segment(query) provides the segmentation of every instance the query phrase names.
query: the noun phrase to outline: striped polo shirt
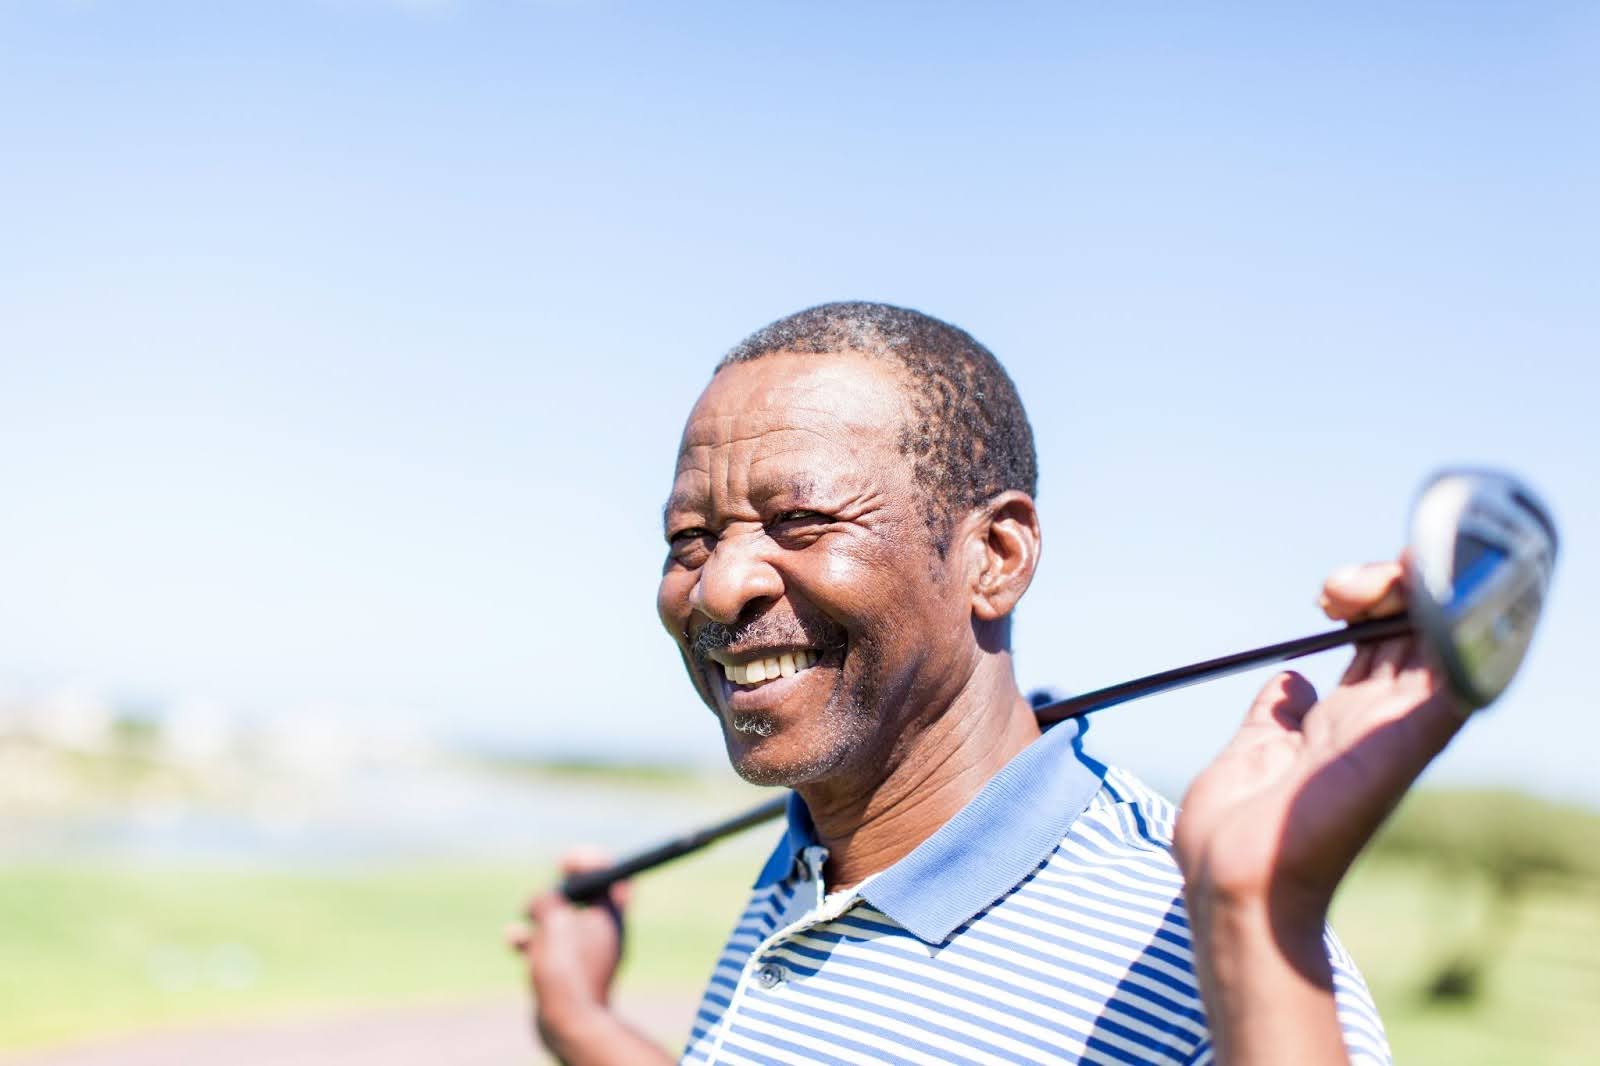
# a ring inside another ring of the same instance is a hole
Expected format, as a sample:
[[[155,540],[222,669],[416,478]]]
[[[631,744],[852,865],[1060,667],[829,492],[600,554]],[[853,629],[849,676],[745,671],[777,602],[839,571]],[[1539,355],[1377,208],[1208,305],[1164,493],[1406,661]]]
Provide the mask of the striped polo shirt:
[[[1005,766],[965,808],[905,858],[851,889],[828,893],[821,875],[826,854],[797,795],[790,800],[788,828],[758,878],[751,898],[714,969],[681,1061],[698,1064],[843,1063],[1208,1063],[1213,1057],[1193,967],[1181,878],[1170,848],[1177,808],[1125,772],[1096,762],[1084,753],[1079,721],[1055,726]],[[1369,1064],[1391,1062],[1381,1022],[1358,970],[1330,932],[1327,937],[1340,1019],[1352,1061]]]

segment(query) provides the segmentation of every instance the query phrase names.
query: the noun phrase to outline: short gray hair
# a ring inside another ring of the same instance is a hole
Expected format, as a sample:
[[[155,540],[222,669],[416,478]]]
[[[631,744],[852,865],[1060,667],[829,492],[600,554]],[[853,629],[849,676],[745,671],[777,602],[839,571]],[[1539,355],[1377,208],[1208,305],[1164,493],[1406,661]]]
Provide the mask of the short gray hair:
[[[913,414],[897,440],[902,453],[911,459],[916,479],[928,490],[924,513],[939,556],[948,551],[950,530],[957,515],[1009,489],[1037,496],[1037,457],[1032,431],[1015,385],[994,355],[965,331],[936,318],[914,310],[873,302],[838,302],[816,306],[775,321],[750,335],[723,357],[716,370],[780,352],[831,354],[851,352],[893,360],[908,377],[907,395]]]

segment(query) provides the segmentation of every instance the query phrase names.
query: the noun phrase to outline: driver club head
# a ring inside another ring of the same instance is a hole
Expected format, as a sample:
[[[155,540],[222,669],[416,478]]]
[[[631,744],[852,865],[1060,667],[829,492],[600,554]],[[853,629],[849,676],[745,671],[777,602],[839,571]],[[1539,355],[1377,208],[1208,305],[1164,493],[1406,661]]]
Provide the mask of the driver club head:
[[[1419,634],[1441,662],[1451,688],[1466,709],[1475,710],[1492,702],[1507,687],[1520,665],[1539,620],[1557,552],[1557,534],[1547,508],[1519,480],[1494,470],[1441,471],[1422,488],[1412,513],[1406,576],[1410,615]]]

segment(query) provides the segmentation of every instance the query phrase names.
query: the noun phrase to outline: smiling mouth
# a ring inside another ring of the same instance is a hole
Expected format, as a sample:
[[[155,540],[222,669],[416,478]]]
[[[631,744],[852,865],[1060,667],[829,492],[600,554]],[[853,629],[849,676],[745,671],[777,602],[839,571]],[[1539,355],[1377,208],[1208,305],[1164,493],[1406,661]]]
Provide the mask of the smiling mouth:
[[[781,678],[791,677],[814,666],[821,658],[820,652],[806,649],[755,659],[740,663],[719,663],[727,682],[745,689],[752,689]]]

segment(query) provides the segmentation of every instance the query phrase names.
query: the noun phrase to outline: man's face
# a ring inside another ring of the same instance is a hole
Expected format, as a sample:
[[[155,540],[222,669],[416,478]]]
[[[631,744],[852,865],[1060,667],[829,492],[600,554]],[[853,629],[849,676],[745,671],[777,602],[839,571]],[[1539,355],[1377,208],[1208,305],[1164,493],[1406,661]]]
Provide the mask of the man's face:
[[[956,551],[939,559],[926,521],[927,499],[896,443],[908,412],[893,365],[858,355],[815,356],[780,353],[722,370],[690,413],[679,450],[675,482],[664,516],[669,549],[658,596],[659,615],[678,645],[697,691],[720,720],[731,762],[741,775],[756,783],[793,785],[865,770],[892,757],[895,744],[922,708],[942,706],[969,678],[979,659]]]

